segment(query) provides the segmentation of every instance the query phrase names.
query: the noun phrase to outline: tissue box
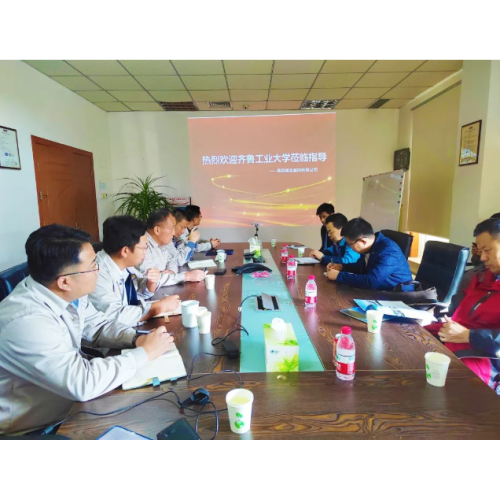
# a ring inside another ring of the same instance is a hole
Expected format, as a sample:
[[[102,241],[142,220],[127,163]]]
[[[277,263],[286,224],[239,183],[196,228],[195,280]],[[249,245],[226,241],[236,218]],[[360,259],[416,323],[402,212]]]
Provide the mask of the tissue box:
[[[266,372],[293,372],[299,371],[299,346],[293,328],[292,324],[286,322],[287,328],[284,339],[280,340],[276,332],[272,329],[270,324],[264,324],[265,356]]]

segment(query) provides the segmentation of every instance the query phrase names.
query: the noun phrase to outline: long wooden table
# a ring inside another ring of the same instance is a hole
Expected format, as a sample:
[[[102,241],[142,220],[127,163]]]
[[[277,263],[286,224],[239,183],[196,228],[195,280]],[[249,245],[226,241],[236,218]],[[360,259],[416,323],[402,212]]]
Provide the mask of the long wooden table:
[[[291,296],[326,371],[313,373],[275,374],[256,373],[242,375],[244,386],[254,392],[255,399],[251,433],[241,436],[231,433],[226,412],[221,413],[219,438],[237,439],[260,438],[268,439],[283,438],[500,438],[500,399],[435,338],[415,323],[384,323],[380,336],[367,333],[365,325],[340,313],[339,309],[353,306],[352,298],[370,298],[370,292],[351,289],[326,280],[323,265],[299,266],[296,279],[286,281],[286,266],[279,264],[280,243],[274,249],[265,244],[278,264]],[[216,278],[215,290],[206,290],[204,283],[187,283],[161,289],[156,295],[157,299],[166,292],[179,294],[182,300],[195,299],[212,312],[212,335],[200,335],[197,329],[184,329],[180,317],[171,317],[167,329],[172,332],[187,369],[195,374],[209,374],[226,369],[239,371],[239,361],[205,355],[198,356],[193,367],[193,357],[202,352],[221,353],[211,345],[212,338],[224,336],[235,327],[241,302],[242,278],[230,272],[231,268],[242,263],[242,253],[247,244],[236,243],[223,245],[236,251],[226,260],[227,274]],[[77,439],[94,439],[113,425],[121,425],[153,438],[161,430],[182,416],[175,405],[161,400],[175,401],[173,394],[165,396],[129,411],[109,418],[79,415],[62,426],[58,433]],[[149,387],[126,392],[118,389],[93,401],[72,406],[71,414],[84,410],[103,413],[137,402],[172,388],[184,399],[197,387],[207,387],[218,409],[225,408],[224,395],[239,384],[236,374],[225,373],[203,377],[196,380],[162,384],[161,389]],[[344,324],[351,327],[356,344],[356,379],[352,382],[339,381],[333,372],[332,345],[334,336]],[[430,351],[446,353],[452,359],[445,388],[431,387],[425,380],[424,354]],[[315,310],[304,309],[305,284],[309,275],[315,275],[318,286],[318,304]],[[200,417],[200,436],[210,438],[214,428],[214,415],[210,414]],[[142,326],[149,328],[165,324],[163,320],[155,319]],[[232,334],[232,339],[239,345],[240,332]],[[186,412],[186,418],[193,422],[192,412]]]

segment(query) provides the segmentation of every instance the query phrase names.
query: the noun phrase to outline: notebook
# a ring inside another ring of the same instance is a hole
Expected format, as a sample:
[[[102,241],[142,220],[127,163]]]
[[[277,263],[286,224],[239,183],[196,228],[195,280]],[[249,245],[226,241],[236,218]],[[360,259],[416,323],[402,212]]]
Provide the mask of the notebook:
[[[317,259],[309,257],[296,257],[295,260],[299,265],[311,265],[318,264],[319,262]]]
[[[129,390],[153,384],[153,379],[157,378],[159,382],[172,381],[187,376],[187,373],[182,358],[174,344],[173,344],[170,350],[163,355],[151,361],[145,366],[137,371],[135,375],[122,384],[122,390]],[[121,350],[123,355],[131,350],[130,349]]]
[[[213,267],[217,267],[217,265],[213,260],[209,259],[205,260],[197,260],[188,262],[188,266],[191,270],[196,269],[200,269]]]
[[[180,303],[178,307],[176,310],[168,312],[160,313],[154,316],[153,318],[162,318],[166,316],[172,316],[181,315],[182,313],[181,306]],[[153,300],[148,302],[152,302],[150,303],[158,302],[158,300]]]

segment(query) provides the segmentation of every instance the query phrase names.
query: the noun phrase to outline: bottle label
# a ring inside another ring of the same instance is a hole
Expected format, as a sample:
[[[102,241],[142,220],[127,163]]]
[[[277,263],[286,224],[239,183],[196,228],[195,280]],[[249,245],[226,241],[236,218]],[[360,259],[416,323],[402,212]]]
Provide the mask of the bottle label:
[[[317,302],[317,297],[316,293],[312,292],[306,292],[305,299],[305,303],[308,304],[316,304]]]
[[[281,256],[281,263],[287,263],[288,257],[288,253],[282,253]]]
[[[296,272],[295,267],[291,268],[288,268],[287,271],[287,277],[288,279],[292,279],[295,278],[296,274]]]
[[[339,354],[339,350],[337,348],[336,359],[336,371],[344,375],[351,375],[355,373],[355,355],[350,356],[346,356],[341,354]]]

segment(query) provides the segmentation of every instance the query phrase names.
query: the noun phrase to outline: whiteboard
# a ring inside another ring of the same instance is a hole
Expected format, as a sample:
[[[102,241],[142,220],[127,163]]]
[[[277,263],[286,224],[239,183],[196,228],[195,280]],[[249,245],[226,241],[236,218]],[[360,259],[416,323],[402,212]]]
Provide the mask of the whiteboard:
[[[398,230],[401,204],[404,182],[404,170],[396,170],[391,172],[376,175],[363,178],[363,186],[361,212],[361,217],[370,222],[375,232],[385,229]]]

